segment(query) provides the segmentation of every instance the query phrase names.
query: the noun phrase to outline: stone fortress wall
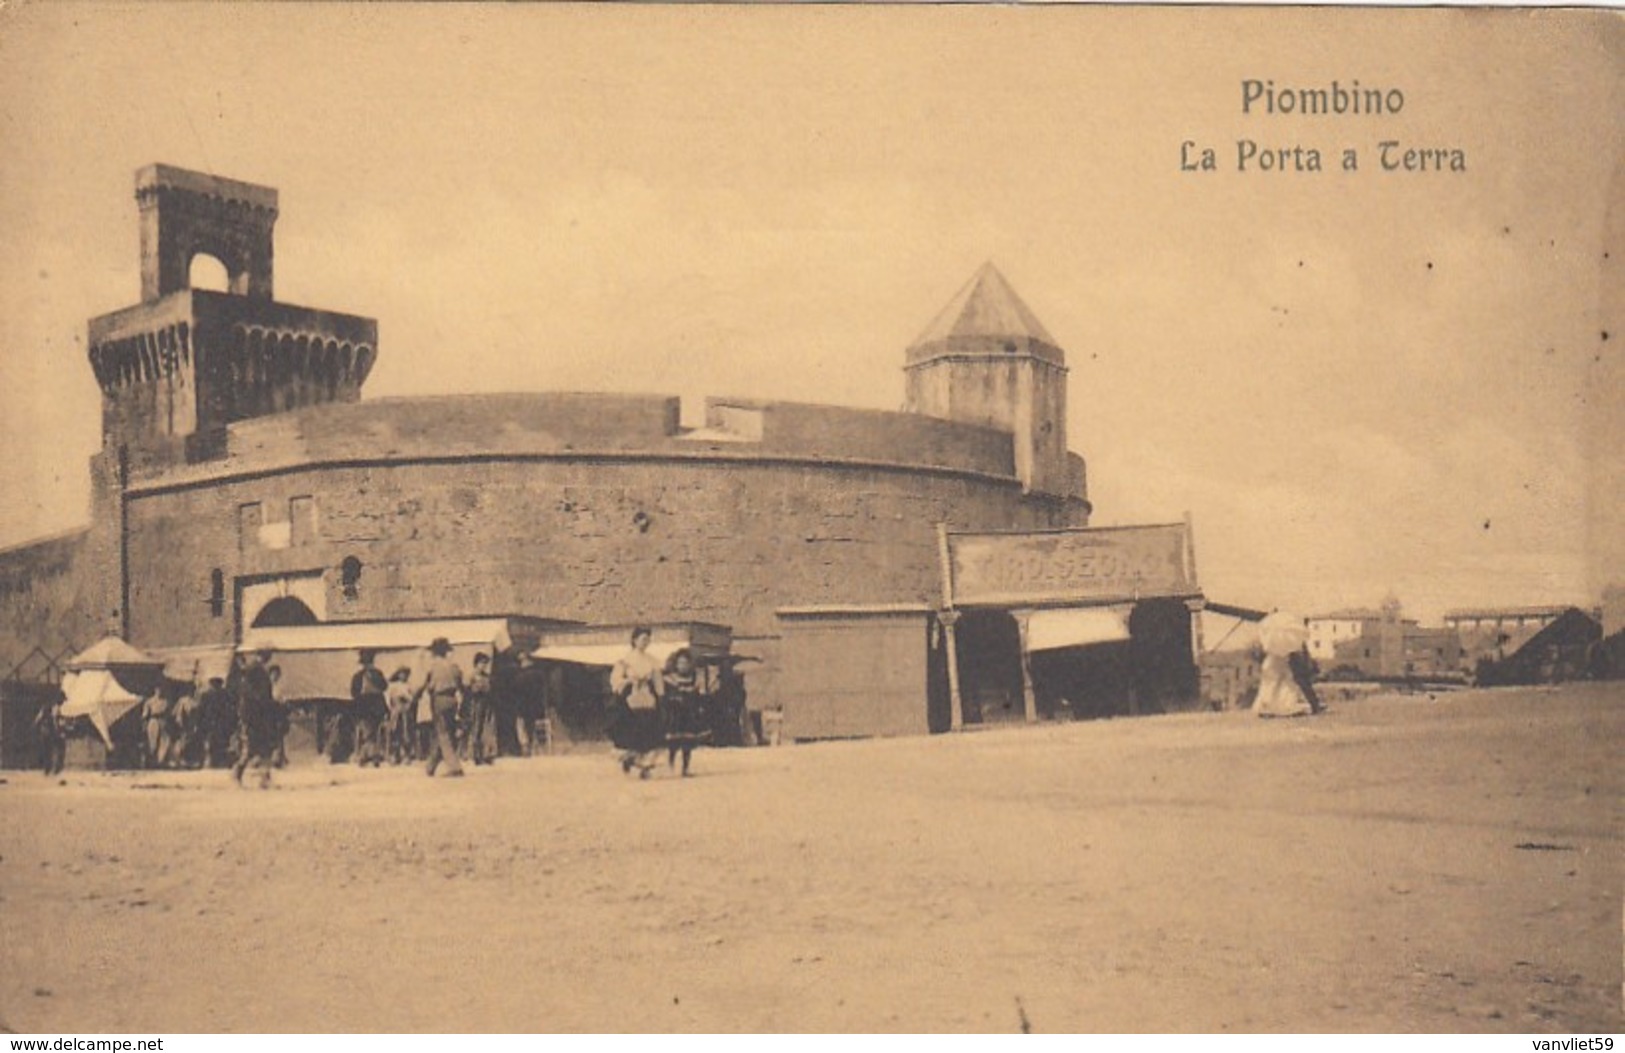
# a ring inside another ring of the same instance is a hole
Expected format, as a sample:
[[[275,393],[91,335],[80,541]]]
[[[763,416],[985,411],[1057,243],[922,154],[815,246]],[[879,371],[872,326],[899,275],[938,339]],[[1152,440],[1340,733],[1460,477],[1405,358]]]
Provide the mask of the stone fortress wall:
[[[284,414],[232,427],[227,459],[132,480],[128,493],[128,554],[132,567],[163,567],[164,573],[133,575],[129,600],[131,639],[146,647],[229,642],[254,610],[233,610],[237,596],[211,606],[211,583],[300,578],[319,583],[321,620],[414,618],[479,613],[521,613],[599,623],[692,620],[730,625],[747,653],[772,660],[778,607],[933,601],[940,593],[935,523],[966,529],[1031,529],[1082,524],[1087,514],[1082,501],[1026,494],[1011,472],[1008,434],[909,415],[738,400],[710,402],[711,428],[681,431],[674,398],[596,395],[502,395],[380,401]]]
[[[359,400],[377,350],[375,321],[272,301],[269,236],[276,192],[156,165],[137,175],[143,223],[143,304],[90,320],[90,359],[103,391],[104,448],[92,461],[93,525],[81,534],[0,553],[0,660],[14,662],[33,645],[85,644],[111,627],[144,648],[233,643],[273,595],[298,595],[321,621],[518,614],[600,623],[693,620],[731,625],[746,651],[769,659],[758,682],[769,683],[778,607],[935,602],[940,596],[936,523],[966,530],[1027,530],[1088,525],[1083,459],[1066,451],[1063,355],[995,270],[984,268],[910,352],[911,412],[886,412],[736,398],[708,399],[704,426],[685,429],[675,397],[565,393]],[[184,262],[210,248],[226,262],[231,293],[184,289]]]

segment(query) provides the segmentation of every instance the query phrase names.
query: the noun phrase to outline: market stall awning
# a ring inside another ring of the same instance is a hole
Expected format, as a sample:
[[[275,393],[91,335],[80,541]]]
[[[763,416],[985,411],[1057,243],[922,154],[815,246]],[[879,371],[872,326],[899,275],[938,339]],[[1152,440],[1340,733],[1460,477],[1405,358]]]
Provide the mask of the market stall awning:
[[[224,645],[192,647],[155,649],[154,656],[164,661],[163,672],[167,679],[206,685],[211,678],[228,679],[235,651],[235,647]]]
[[[1080,608],[1076,609],[1046,609],[1033,611],[1027,618],[1026,649],[1028,653],[1128,640],[1130,635],[1127,623],[1127,611],[1113,608]]]
[[[564,629],[543,633],[531,654],[533,658],[594,666],[610,667],[629,651],[631,626],[599,626]],[[679,649],[689,649],[698,661],[721,658],[730,654],[731,630],[723,626],[695,622],[651,625],[651,640],[647,652],[662,664]]]
[[[444,637],[454,645],[476,645],[486,649],[507,650],[513,646],[509,618],[458,619],[320,623],[311,625],[280,627],[256,627],[245,630],[240,651],[247,652],[267,648],[277,652],[288,651],[354,650],[400,651],[426,648],[435,638]]]
[[[533,658],[594,666],[610,667],[629,651],[629,644],[616,644],[544,645],[531,652]],[[657,661],[664,664],[674,652],[688,645],[669,641],[649,644],[648,654]]]
[[[1267,612],[1261,610],[1223,603],[1209,599],[1205,601],[1203,609],[1221,615],[1251,622],[1259,622],[1265,617]]]
[[[359,669],[361,648],[321,650],[276,651],[268,664],[277,671],[274,689],[276,699],[283,703],[330,701],[351,701],[350,688],[352,679]],[[375,666],[388,678],[402,667],[409,670],[409,682],[415,685],[423,681],[430,655],[424,647],[399,650],[365,648],[373,653]],[[471,672],[475,654],[492,654],[490,645],[465,644],[453,647],[450,656],[466,675]]]
[[[279,670],[274,689],[277,700],[285,703],[332,700],[349,700],[350,681],[359,668],[359,652],[353,649],[334,650],[277,652],[269,664]],[[395,666],[381,654],[377,660],[386,677]],[[416,666],[415,652],[411,652],[406,664]]]
[[[542,633],[574,624],[566,621],[512,615],[484,617],[324,623],[282,627],[257,627],[246,630],[239,651],[271,650],[271,664],[279,671],[274,692],[281,702],[349,701],[351,680],[359,667],[360,652],[373,652],[376,665],[387,677],[403,666],[410,670],[414,684],[422,679],[428,660],[427,648],[436,638],[445,638],[452,646],[451,658],[468,674],[475,655],[532,647]]]

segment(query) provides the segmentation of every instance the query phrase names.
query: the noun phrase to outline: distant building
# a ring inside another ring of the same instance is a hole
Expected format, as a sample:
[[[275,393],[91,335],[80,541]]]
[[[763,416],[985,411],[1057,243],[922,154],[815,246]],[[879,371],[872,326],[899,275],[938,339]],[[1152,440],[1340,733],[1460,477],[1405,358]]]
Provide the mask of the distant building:
[[[1336,658],[1336,648],[1339,643],[1360,638],[1364,634],[1367,625],[1381,620],[1383,612],[1370,608],[1350,608],[1312,616],[1306,619],[1309,634],[1308,647],[1310,658],[1323,666],[1327,666]]]
[[[1383,678],[1459,676],[1464,670],[1460,640],[1454,628],[1421,627],[1416,620],[1403,618],[1399,599],[1390,596],[1379,611],[1344,611],[1310,620],[1310,652],[1324,672],[1354,670],[1364,677]],[[1314,646],[1317,621],[1322,628],[1322,640],[1330,643],[1330,659],[1316,657]],[[1351,625],[1360,626],[1357,634],[1351,632]]]
[[[1226,711],[1249,708],[1256,697],[1260,676],[1260,666],[1251,649],[1204,652],[1200,663],[1201,697],[1213,710]]]
[[[1601,600],[1601,611],[1602,631],[1606,637],[1613,637],[1625,630],[1625,585],[1612,585],[1603,590]]]
[[[1596,673],[1597,651],[1602,638],[1602,625],[1598,618],[1576,607],[1564,609],[1518,648],[1499,660],[1486,658],[1477,667],[1477,680],[1484,684],[1523,684],[1556,683],[1590,677]]]
[[[1494,608],[1470,608],[1447,611],[1443,619],[1445,625],[1457,631],[1464,654],[1463,659],[1466,669],[1475,668],[1481,659],[1499,661],[1516,652],[1538,633],[1551,624],[1571,607],[1565,605]]]
[[[1409,677],[1450,677],[1464,672],[1462,650],[1457,632],[1451,628],[1422,627],[1413,622],[1407,622],[1401,636],[1402,648],[1401,675]]]

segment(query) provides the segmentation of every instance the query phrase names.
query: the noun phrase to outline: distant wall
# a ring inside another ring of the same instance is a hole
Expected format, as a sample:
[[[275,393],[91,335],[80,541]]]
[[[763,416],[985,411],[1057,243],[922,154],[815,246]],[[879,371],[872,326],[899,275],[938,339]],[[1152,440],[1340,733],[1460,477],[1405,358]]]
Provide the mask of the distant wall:
[[[0,678],[5,678],[36,646],[54,658],[68,648],[82,649],[99,639],[107,627],[105,618],[99,618],[93,579],[87,554],[90,531],[83,530],[0,551]]]
[[[865,460],[950,468],[1014,477],[1015,471],[1012,436],[1009,432],[944,420],[913,413],[874,411],[828,406],[739,399],[712,398],[707,401],[708,423],[720,424],[728,412],[760,415],[760,439],[756,447],[764,454],[814,456],[831,459]]]
[[[221,470],[251,469],[262,463],[296,463],[314,459],[333,460],[424,455],[471,455],[497,453],[563,453],[585,449],[619,451],[641,450],[663,443],[678,430],[679,400],[670,397],[582,394],[541,395],[493,395],[371,400],[347,406],[328,406],[241,422],[229,430],[228,457]]]

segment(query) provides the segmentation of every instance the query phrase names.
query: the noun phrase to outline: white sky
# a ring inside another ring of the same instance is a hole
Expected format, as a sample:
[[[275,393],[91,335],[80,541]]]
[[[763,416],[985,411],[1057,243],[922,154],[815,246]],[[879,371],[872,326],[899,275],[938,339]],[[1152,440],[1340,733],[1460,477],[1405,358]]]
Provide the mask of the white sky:
[[[136,302],[139,286],[133,171],[156,160],[278,187],[277,298],[378,317],[382,345],[367,395],[561,389],[752,395],[885,408],[901,406],[903,348],[983,261],[992,258],[1070,356],[1071,445],[1088,459],[1097,525],[1194,517],[1201,578],[1214,599],[1304,610],[1377,602],[1391,589],[1425,619],[1451,606],[1589,600],[1607,580],[1625,580],[1616,480],[1625,431],[1620,379],[1618,262],[1625,160],[1625,21],[1603,12],[1021,8],[39,5],[0,8],[0,494],[0,546],[74,526],[87,516],[86,460],[99,443],[99,396],[84,356],[85,318]],[[1297,118],[1241,114],[1242,78],[1313,87],[1352,80],[1405,92],[1398,116]],[[1322,148],[1322,174],[1235,172],[1236,139]],[[1374,151],[1382,139],[1465,150],[1466,174],[1383,173]],[[1180,173],[1184,138],[1217,148],[1221,172]],[[1361,172],[1338,171],[1341,147],[1360,148]]]

